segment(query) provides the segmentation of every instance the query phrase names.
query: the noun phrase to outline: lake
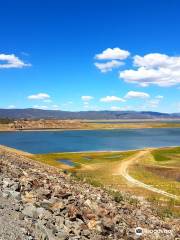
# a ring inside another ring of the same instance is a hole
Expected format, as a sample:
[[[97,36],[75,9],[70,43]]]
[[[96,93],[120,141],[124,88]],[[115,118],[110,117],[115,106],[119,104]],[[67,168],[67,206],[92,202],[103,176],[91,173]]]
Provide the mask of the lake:
[[[15,148],[32,153],[64,152],[92,151],[104,151],[142,149],[140,148],[151,147],[174,146],[180,146],[180,128],[161,128],[157,129],[134,129],[126,130],[128,129],[102,130],[84,130],[62,131],[49,131],[5,132],[0,132],[0,144]]]

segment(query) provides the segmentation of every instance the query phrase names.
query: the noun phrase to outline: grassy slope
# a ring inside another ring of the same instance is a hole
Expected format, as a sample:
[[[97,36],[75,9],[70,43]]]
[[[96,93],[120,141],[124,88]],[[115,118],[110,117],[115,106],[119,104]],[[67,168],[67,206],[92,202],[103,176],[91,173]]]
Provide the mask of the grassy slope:
[[[180,147],[173,148],[164,148],[156,149],[151,151],[152,157],[150,160],[145,159],[139,163],[131,167],[129,173],[135,178],[147,184],[166,191],[175,195],[180,196]],[[148,197],[149,200],[153,201],[156,206],[158,211],[162,211],[162,205],[166,206],[165,210],[167,214],[174,214],[180,217],[180,202],[168,199],[164,199],[163,197],[158,195],[150,194]]]
[[[38,161],[52,165],[61,169],[65,169],[72,173],[77,178],[90,183],[96,186],[104,187],[110,190],[111,189],[123,190],[137,195],[141,195],[154,202],[155,205],[158,211],[163,211],[163,215],[165,210],[165,214],[170,214],[174,212],[179,215],[179,203],[166,198],[162,196],[128,184],[125,181],[121,176],[113,175],[113,174],[121,162],[127,157],[132,155],[137,151],[131,151],[127,152],[111,152],[81,153],[56,153],[36,155],[33,158]],[[178,177],[180,173],[180,147],[176,148],[168,148],[151,150],[150,158],[140,159],[140,162],[130,167],[129,173],[135,178],[147,184],[149,184],[166,191],[180,196],[180,185]],[[60,159],[68,159],[75,163],[75,167],[70,167],[57,161]],[[165,208],[161,209],[163,204]]]
[[[55,166],[62,169],[66,169],[74,175],[79,179],[86,181],[96,186],[101,186],[110,188],[120,188],[125,185],[122,179],[120,181],[120,176],[111,175],[122,160],[127,157],[133,154],[136,151],[130,151],[128,152],[113,152],[115,153],[107,152],[85,153],[60,153],[44,154],[34,155],[34,159],[39,161],[45,163]],[[60,159],[67,159],[71,161],[76,164],[75,167],[70,167],[64,164],[56,161]]]
[[[136,178],[148,184],[152,185],[169,192],[180,196],[180,182],[179,184],[180,178],[180,147],[175,147],[177,148],[170,148],[156,149],[151,151],[152,157],[151,161],[145,161],[135,165],[136,166],[132,167],[130,173]]]
[[[97,184],[105,186],[108,185],[114,186],[121,185],[123,181],[121,181],[119,176],[112,175],[116,168],[122,160],[131,155],[136,151],[130,151],[128,152],[107,152],[85,153],[58,153],[40,154],[34,155],[34,159],[47,164],[52,165],[61,169],[65,169],[71,172],[76,173],[77,177],[91,181],[96,181]],[[180,147],[175,148],[168,148],[152,150],[149,158],[144,159],[140,159],[140,162],[131,167],[129,173],[137,179],[149,184],[177,195],[180,195],[180,183],[179,185],[180,177]],[[66,159],[71,161],[75,164],[74,168],[57,161],[61,159]]]

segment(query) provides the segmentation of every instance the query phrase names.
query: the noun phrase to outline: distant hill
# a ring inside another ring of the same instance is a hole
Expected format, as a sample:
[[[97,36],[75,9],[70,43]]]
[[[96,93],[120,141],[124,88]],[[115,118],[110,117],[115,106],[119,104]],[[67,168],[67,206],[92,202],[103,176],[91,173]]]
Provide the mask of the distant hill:
[[[0,118],[19,119],[72,119],[85,119],[89,120],[116,119],[162,119],[172,118],[173,119],[180,118],[180,113],[176,113],[170,114],[157,112],[143,111],[139,112],[133,111],[86,111],[74,112],[55,110],[49,110],[35,109],[30,108],[26,109],[0,109]]]

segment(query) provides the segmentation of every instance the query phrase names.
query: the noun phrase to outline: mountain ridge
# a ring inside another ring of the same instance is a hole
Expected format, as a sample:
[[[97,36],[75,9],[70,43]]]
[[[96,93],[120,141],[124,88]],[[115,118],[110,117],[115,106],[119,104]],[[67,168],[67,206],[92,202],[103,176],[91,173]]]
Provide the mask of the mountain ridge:
[[[106,110],[100,111],[84,111],[72,112],[70,111],[52,110],[34,109],[32,108],[27,108],[23,109],[0,109],[0,118],[21,119],[75,119],[99,120],[106,119],[147,119],[165,119],[171,118],[173,119],[180,118],[180,113],[165,113],[149,111],[110,111]]]

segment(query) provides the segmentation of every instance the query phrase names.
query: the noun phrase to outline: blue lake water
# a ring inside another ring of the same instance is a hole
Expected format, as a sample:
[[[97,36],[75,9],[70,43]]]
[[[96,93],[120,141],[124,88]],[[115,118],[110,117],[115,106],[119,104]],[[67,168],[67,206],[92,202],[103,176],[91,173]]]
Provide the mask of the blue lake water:
[[[49,131],[15,132],[0,132],[0,144],[5,145],[22,150],[33,153],[63,152],[90,151],[118,150],[123,150],[140,149],[146,147],[154,147],[171,146],[175,146],[180,145],[180,128],[162,128],[160,129],[133,129],[129,130],[125,129],[117,130],[99,130],[65,131]]]
[[[66,159],[60,159],[56,161],[61,162],[69,166],[75,166],[75,163],[70,160]]]

